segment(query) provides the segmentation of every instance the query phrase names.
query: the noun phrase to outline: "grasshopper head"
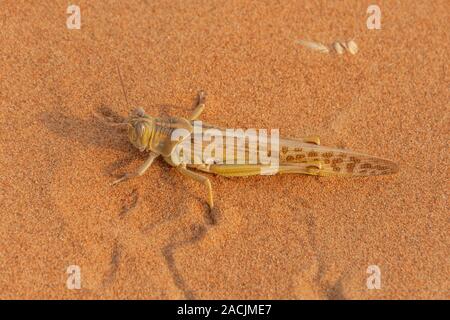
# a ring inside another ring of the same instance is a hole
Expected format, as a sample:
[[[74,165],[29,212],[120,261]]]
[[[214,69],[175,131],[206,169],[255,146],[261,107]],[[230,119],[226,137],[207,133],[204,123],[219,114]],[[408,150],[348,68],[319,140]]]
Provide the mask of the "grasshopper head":
[[[154,123],[153,118],[145,114],[145,112],[142,108],[138,108],[132,111],[128,119],[128,136],[129,140],[135,147],[141,151],[148,149],[154,127]]]

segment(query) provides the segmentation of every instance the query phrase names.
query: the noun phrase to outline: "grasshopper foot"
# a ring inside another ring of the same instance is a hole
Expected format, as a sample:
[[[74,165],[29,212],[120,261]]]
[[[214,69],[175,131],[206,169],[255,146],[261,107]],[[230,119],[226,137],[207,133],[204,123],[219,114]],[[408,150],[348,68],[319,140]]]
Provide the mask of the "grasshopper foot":
[[[206,92],[202,90],[201,89],[198,93],[198,98],[197,98],[198,100],[197,105],[204,104],[206,99]]]
[[[119,183],[130,179],[138,175],[135,173],[126,173],[126,174],[111,183],[111,186],[113,186]]]
[[[213,226],[217,224],[218,220],[219,213],[217,208],[208,206],[208,210],[205,215],[205,219],[207,224]]]

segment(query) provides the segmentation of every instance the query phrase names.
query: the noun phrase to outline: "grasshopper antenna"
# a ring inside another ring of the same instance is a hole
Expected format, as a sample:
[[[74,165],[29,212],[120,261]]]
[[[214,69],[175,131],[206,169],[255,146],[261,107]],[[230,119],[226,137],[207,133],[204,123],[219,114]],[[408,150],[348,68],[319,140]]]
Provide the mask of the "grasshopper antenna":
[[[128,108],[130,109],[130,107],[129,102],[127,97],[126,92],[123,81],[121,74],[120,69],[118,64],[116,64],[119,77],[122,89],[126,102]]]
[[[125,126],[129,125],[125,121],[121,122],[116,122],[113,118],[113,117],[106,115],[105,114],[101,115],[97,113],[94,113],[94,116],[100,120],[102,120],[104,123],[106,119],[106,124],[113,127]],[[121,85],[124,95],[128,108],[129,104],[124,85],[120,71],[119,65],[116,62],[116,64]]]

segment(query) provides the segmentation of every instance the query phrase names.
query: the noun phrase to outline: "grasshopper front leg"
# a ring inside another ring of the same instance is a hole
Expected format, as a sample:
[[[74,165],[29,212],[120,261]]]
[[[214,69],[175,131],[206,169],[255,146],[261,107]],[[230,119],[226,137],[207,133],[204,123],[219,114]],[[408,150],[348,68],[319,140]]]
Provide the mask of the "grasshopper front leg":
[[[120,178],[114,181],[111,185],[115,185],[116,184],[132,178],[135,177],[143,175],[148,169],[151,165],[154,160],[160,155],[154,152],[150,152],[149,156],[146,160],[135,172],[131,173],[127,173]]]
[[[124,121],[119,121],[116,119],[114,119],[114,117],[103,114],[97,113],[99,112],[94,112],[93,116],[105,124],[112,127],[117,127],[126,128],[128,125],[129,124]]]

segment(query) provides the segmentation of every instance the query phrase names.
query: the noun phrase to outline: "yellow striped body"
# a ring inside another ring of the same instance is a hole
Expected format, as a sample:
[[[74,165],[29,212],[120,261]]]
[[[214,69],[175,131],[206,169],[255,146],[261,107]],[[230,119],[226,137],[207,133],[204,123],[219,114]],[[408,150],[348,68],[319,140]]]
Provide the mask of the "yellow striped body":
[[[242,145],[238,145],[235,141],[231,159],[225,150],[227,146],[227,137],[230,138],[230,134],[225,129],[203,123],[202,132],[213,129],[221,133],[223,149],[222,154],[214,154],[213,159],[204,157],[205,151],[212,142],[205,142],[202,134],[194,134],[194,122],[183,118],[153,118],[146,115],[138,115],[129,119],[129,137],[131,142],[142,151],[146,150],[161,154],[170,165],[177,166],[183,160],[174,154],[177,145],[183,141],[191,143],[189,160],[185,166],[202,171],[225,176],[244,176],[264,174],[270,173],[270,165],[259,162],[261,151],[266,156],[272,156],[272,151],[269,144],[266,150],[262,150],[258,147],[254,150],[257,162],[250,162],[252,152],[248,139]],[[322,146],[306,142],[302,139],[279,139],[278,169],[274,173],[295,173],[324,176],[330,175],[351,176],[365,176],[391,174],[398,171],[398,166],[392,161],[347,150]],[[181,139],[173,140],[172,136],[176,129],[183,129],[188,134]],[[245,156],[241,162],[237,163],[239,151]],[[200,149],[195,142],[202,141]]]

